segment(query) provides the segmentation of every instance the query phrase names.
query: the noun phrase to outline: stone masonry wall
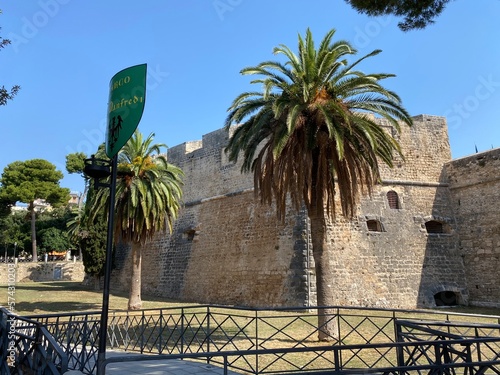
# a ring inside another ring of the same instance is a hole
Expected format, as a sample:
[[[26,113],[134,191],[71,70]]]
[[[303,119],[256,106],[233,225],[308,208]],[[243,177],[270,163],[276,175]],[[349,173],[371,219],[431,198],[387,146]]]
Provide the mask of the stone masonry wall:
[[[225,198],[214,199],[190,208],[196,215],[197,221],[195,238],[192,242],[189,261],[186,271],[180,296],[196,301],[236,305],[269,306],[297,306],[303,303],[305,297],[301,292],[301,274],[303,267],[301,260],[301,221],[293,214],[288,215],[285,223],[277,223],[273,208],[255,203],[252,191]],[[214,219],[218,222],[214,226]]]
[[[277,222],[273,208],[261,205],[254,199],[252,175],[241,175],[239,164],[229,163],[223,151],[229,135],[221,129],[203,136],[202,141],[188,142],[169,149],[168,159],[184,171],[184,207],[177,221],[172,235],[159,235],[153,243],[147,245],[143,262],[143,279],[144,291],[167,297],[199,302],[257,306],[301,306],[315,303],[315,278],[306,213],[290,211],[284,223]],[[381,167],[381,184],[376,186],[371,197],[363,199],[354,220],[349,222],[339,218],[330,226],[331,260],[337,265],[334,277],[336,294],[334,304],[412,308],[434,306],[434,294],[444,291],[455,292],[460,303],[468,300],[462,258],[459,253],[456,223],[448,186],[441,167],[451,159],[445,118],[422,115],[414,117],[415,126],[403,129],[399,136],[383,119],[378,122],[398,138],[405,158],[396,156],[393,168]],[[431,220],[438,221],[448,229],[445,234],[427,234],[425,223]],[[119,285],[128,285],[126,262],[114,273]],[[387,191],[396,191],[400,201],[400,209],[389,209]],[[369,220],[378,220],[382,229],[375,232],[367,229]],[[124,251],[121,259],[127,259]]]
[[[457,293],[460,302],[467,302],[467,291],[465,286],[463,264],[458,252],[457,237],[454,232],[447,234],[428,234],[425,228],[425,221],[436,219],[452,223],[454,219],[449,208],[433,206],[437,196],[447,196],[448,190],[444,187],[412,186],[395,184],[379,186],[370,199],[363,200],[358,215],[353,221],[337,220],[330,228],[332,239],[332,259],[336,266],[336,279],[337,304],[401,308],[430,307],[435,306],[434,295],[442,291],[451,291]],[[397,192],[401,202],[401,209],[388,208],[387,192],[391,190]],[[381,222],[382,231],[369,231],[367,224],[368,220],[377,220]]]
[[[405,159],[396,158],[393,169],[383,167],[381,173],[382,183],[376,187],[371,197],[362,200],[357,216],[351,223],[339,219],[330,228],[332,247],[332,261],[337,265],[335,277],[338,304],[406,308],[435,306],[434,295],[442,291],[456,292],[459,302],[466,303],[468,297],[465,282],[463,263],[458,250],[458,239],[454,214],[451,206],[448,186],[442,172],[442,165],[451,159],[445,118],[424,115],[414,117],[415,124],[411,129],[404,128],[398,137]],[[449,233],[437,234],[428,234],[425,228],[425,221],[434,220],[444,223],[449,228]],[[400,201],[400,209],[390,209],[387,195],[388,191],[396,191]],[[368,220],[378,220],[381,225],[381,231],[368,231]]]
[[[223,150],[228,138],[227,133],[221,129],[203,136],[202,142],[189,142],[169,149],[168,157],[170,162],[180,167],[185,173],[183,199],[185,203],[175,224],[172,235],[158,235],[154,241],[145,245],[143,264],[143,288],[144,292],[187,301],[259,306],[300,306],[310,298],[306,284],[310,281],[306,275],[308,242],[305,230],[305,213],[290,212],[284,223],[277,222],[274,207],[262,206],[256,202],[253,192],[253,179],[251,175],[242,175],[240,171],[241,165],[228,162]],[[130,271],[129,249],[121,245],[118,254],[117,268],[113,273],[113,288],[128,288]]]
[[[62,281],[72,281],[81,282],[84,280],[85,274],[84,267],[82,262],[66,261],[62,262],[40,262],[36,263],[28,262],[18,262],[15,268],[16,282],[25,282]],[[4,262],[0,266],[0,275],[7,275],[8,267]]]
[[[500,307],[500,286],[498,269],[500,269],[500,223],[499,219],[500,203],[500,148],[489,151],[458,159],[446,164],[445,168],[450,184],[453,205],[456,211],[457,222],[460,235],[460,251],[464,259],[468,289],[470,296],[470,305]]]

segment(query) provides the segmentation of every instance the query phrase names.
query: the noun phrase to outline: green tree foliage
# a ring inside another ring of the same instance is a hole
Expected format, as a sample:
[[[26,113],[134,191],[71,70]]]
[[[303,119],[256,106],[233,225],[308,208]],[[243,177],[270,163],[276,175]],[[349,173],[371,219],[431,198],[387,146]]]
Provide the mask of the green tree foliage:
[[[167,162],[167,157],[159,152],[167,145],[161,144],[153,144],[154,134],[150,134],[145,140],[140,132],[136,131],[131,138],[118,154],[118,175],[116,183],[115,222],[115,237],[131,245],[132,249],[132,273],[128,307],[131,311],[142,307],[141,294],[141,274],[142,248],[145,243],[153,238],[156,233],[163,232],[167,229],[171,230],[181,204],[183,172],[177,167]],[[89,220],[92,224],[97,214],[107,214],[109,207],[109,189],[98,189],[91,199]]]
[[[33,159],[22,162],[17,161],[10,164],[5,167],[0,180],[0,202],[7,206],[12,206],[17,202],[22,202],[28,204],[28,211],[31,216],[31,227],[32,251],[33,261],[37,261],[36,223],[36,213],[35,200],[39,199],[43,199],[54,207],[68,204],[69,198],[69,189],[60,187],[59,182],[63,177],[62,173],[56,170],[55,166],[51,163],[42,159]]]
[[[38,213],[36,226],[37,228],[37,243],[41,245],[39,247],[40,253],[37,255],[52,251],[67,251],[76,246],[70,239],[66,225],[66,222],[72,217],[72,213],[70,207],[64,206],[66,207],[60,207]]]
[[[84,170],[84,165],[85,167],[84,161],[87,157],[85,153],[81,152],[77,152],[75,153],[71,153],[66,156],[66,169],[68,173],[76,173],[81,174],[85,179]]]
[[[40,245],[41,243],[40,249],[45,253],[53,251],[61,252],[69,250],[69,241],[68,237],[67,232],[60,229],[54,227],[50,227],[39,231]]]
[[[86,273],[98,279],[104,275],[104,269],[106,254],[107,230],[107,221],[102,217],[98,216],[92,224],[82,229],[80,236],[80,244],[82,252],[83,261]]]
[[[70,173],[76,173],[81,174],[85,181],[85,189],[78,209],[72,213],[66,224],[69,236],[72,241],[81,252],[82,258],[86,273],[96,281],[94,286],[99,287],[99,279],[104,273],[107,239],[107,218],[103,215],[94,215],[91,223],[89,221],[89,212],[92,200],[92,195],[96,193],[91,181],[84,173],[85,160],[90,157],[81,152],[68,154],[66,157],[66,170]],[[108,160],[105,154],[105,146],[101,143],[95,155],[98,158]],[[85,206],[82,205],[85,200]],[[86,198],[90,195],[90,199]]]
[[[430,24],[434,23],[435,18],[441,14],[449,0],[384,0],[380,1],[366,0],[344,0],[359,12],[372,16],[390,15],[394,15],[399,17],[403,17],[403,21],[398,23],[399,28],[404,31],[416,29],[422,29]]]
[[[93,215],[95,216],[92,222],[89,222],[90,201],[92,203],[92,196],[96,191],[91,187],[89,191],[90,198],[84,207],[73,211],[66,224],[69,238],[76,244],[76,248],[80,249],[86,273],[92,277],[95,281],[96,290],[99,285],[99,278],[103,276],[106,256],[107,236],[107,218],[103,215]]]
[[[243,155],[242,172],[254,172],[255,190],[263,202],[276,202],[278,216],[284,218],[288,198],[298,210],[305,204],[311,224],[311,233],[316,271],[318,306],[330,306],[334,301],[333,263],[330,257],[332,238],[328,238],[327,225],[336,215],[336,197],[339,198],[343,216],[350,218],[359,200],[359,192],[370,192],[373,185],[379,178],[379,160],[392,167],[393,154],[400,155],[400,148],[396,140],[375,122],[374,114],[381,116],[396,129],[400,129],[399,121],[411,125],[412,121],[397,95],[383,87],[379,81],[394,76],[390,74],[366,74],[356,69],[363,60],[378,54],[377,50],[349,64],[346,58],[356,54],[356,50],[346,41],[333,41],[335,30],[328,32],[316,50],[311,31],[307,30],[305,38],[299,35],[298,55],[284,45],[275,48],[273,53],[285,56],[286,63],[269,61],[242,70],[243,75],[259,75],[253,82],[263,86],[263,92],[246,92],[238,96],[231,105],[225,126],[228,132],[233,124],[240,124],[231,135],[227,148],[230,160],[235,161]],[[324,310],[319,310],[320,340],[326,340],[334,336],[335,327],[325,320]]]
[[[83,229],[82,224],[83,214],[83,210],[78,208],[72,210],[71,213],[66,222],[67,232],[69,237],[71,241],[79,246],[80,236],[81,238],[81,233]]]
[[[25,249],[29,249],[31,242],[29,221],[26,220],[26,212],[14,212],[6,216],[0,217],[0,246],[9,250],[9,256],[13,256],[14,247],[16,247],[16,255],[23,253]]]
[[[84,202],[87,196],[88,191],[89,187],[89,180],[84,173],[85,162],[84,162],[87,157],[85,153],[81,152],[77,152],[75,153],[71,153],[66,156],[66,169],[68,173],[72,174],[76,173],[81,175],[84,179],[85,186],[83,194],[79,202],[79,209],[81,210]]]
[[[20,86],[16,85],[11,88],[10,90],[6,88],[2,85],[0,88],[0,106],[2,105],[6,105],[8,100],[11,100],[17,94],[20,89]],[[4,48],[11,43],[10,40],[0,37],[0,50]],[[1,9],[0,11],[0,15],[2,13]]]

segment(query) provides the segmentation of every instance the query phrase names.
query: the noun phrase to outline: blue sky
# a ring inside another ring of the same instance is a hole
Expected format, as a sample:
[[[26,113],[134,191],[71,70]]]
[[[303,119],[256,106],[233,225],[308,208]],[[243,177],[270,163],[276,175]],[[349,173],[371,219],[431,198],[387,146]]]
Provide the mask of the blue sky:
[[[64,172],[65,155],[79,150],[90,155],[104,139],[109,82],[113,75],[127,66],[148,63],[148,84],[145,112],[138,128],[146,135],[154,131],[156,141],[172,146],[188,141],[201,139],[202,135],[222,127],[230,104],[239,93],[252,89],[249,78],[238,74],[241,69],[273,58],[273,46],[284,43],[296,50],[297,36],[309,27],[318,42],[331,27],[337,30],[336,39],[348,39],[362,55],[381,48],[384,52],[360,65],[362,71],[394,73],[397,77],[386,81],[386,86],[398,92],[411,115],[428,114],[447,117],[452,154],[455,158],[486,150],[500,146],[500,49],[498,41],[500,34],[500,0],[469,1],[459,0],[451,2],[435,24],[422,31],[402,32],[397,28],[397,19],[392,17],[371,18],[358,14],[342,0],[151,0],[141,2],[126,0],[88,1],[66,0],[26,0],[2,2],[0,20],[0,36],[11,39],[12,44],[0,52],[0,86],[22,85],[22,89],[16,98],[0,109],[1,148],[0,171],[12,161],[36,158],[47,159]],[[83,191],[82,178],[66,175],[60,184],[75,191]]]

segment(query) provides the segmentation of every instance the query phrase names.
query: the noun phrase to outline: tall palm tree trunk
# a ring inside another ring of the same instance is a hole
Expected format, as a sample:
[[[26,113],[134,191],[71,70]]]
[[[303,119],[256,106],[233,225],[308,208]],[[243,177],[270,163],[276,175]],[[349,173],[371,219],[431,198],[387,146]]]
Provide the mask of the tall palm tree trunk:
[[[338,336],[338,329],[334,309],[323,307],[331,306],[334,300],[334,292],[333,273],[334,269],[326,234],[326,221],[323,208],[312,210],[309,214],[311,229],[311,237],[313,249],[313,255],[315,263],[317,300],[318,312],[318,337],[319,341],[334,341]]]
[[[132,242],[132,263],[131,282],[129,296],[128,306],[128,310],[138,310],[142,308],[141,291],[141,285],[142,263],[142,251],[141,244],[136,242]]]

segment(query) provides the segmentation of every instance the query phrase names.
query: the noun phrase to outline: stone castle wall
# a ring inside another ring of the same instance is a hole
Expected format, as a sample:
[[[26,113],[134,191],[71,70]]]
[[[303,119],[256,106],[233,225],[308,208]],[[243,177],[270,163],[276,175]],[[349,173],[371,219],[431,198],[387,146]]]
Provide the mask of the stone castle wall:
[[[451,159],[446,122],[442,117],[422,115],[414,117],[414,125],[398,134],[383,120],[378,120],[381,125],[394,134],[401,144],[404,158],[396,156],[393,168],[381,167],[381,184],[375,187],[372,196],[362,200],[354,220],[348,222],[339,218],[329,228],[332,260],[337,266],[334,277],[336,294],[335,304],[409,308],[435,306],[434,296],[441,292],[452,292],[460,303],[500,300],[492,292],[495,288],[494,279],[479,282],[480,268],[491,265],[500,244],[500,239],[483,239],[480,246],[463,234],[465,226],[478,228],[484,223],[493,232],[494,193],[490,201],[476,207],[479,212],[485,207],[491,210],[491,217],[482,222],[474,220],[478,213],[467,218],[463,211],[476,199],[489,192],[488,185],[478,175],[474,190],[464,193],[468,189],[453,181],[453,172],[458,182],[468,175],[474,180],[473,173]],[[221,129],[203,136],[202,141],[188,142],[169,149],[168,158],[185,172],[184,205],[171,236],[161,235],[145,247],[143,265],[143,287],[145,292],[187,301],[257,306],[297,306],[315,304],[315,273],[306,211],[289,211],[283,224],[277,221],[273,207],[262,206],[254,199],[253,176],[240,174],[240,164],[229,163],[223,151],[229,135]],[[113,275],[117,285],[128,288],[127,251],[122,251]],[[426,222],[439,222],[446,229],[441,233],[427,233]],[[400,208],[390,208],[387,195],[389,191],[397,192]],[[368,230],[373,221],[380,223],[380,231]],[[498,160],[487,160],[486,166],[497,167]],[[457,208],[456,204],[459,191],[463,203]],[[474,269],[469,266],[474,262],[478,266]]]
[[[336,304],[407,308],[435,306],[434,295],[442,291],[455,292],[460,302],[466,302],[468,298],[464,277],[463,263],[459,253],[454,213],[451,207],[449,189],[442,172],[442,165],[451,159],[445,118],[432,116],[415,116],[413,128],[404,128],[398,137],[405,159],[395,158],[394,168],[384,167],[381,172],[382,181],[375,189],[371,197],[363,199],[358,209],[357,218],[350,222],[340,220],[332,225],[330,231],[333,235],[332,256],[336,265],[337,295]],[[427,234],[425,223],[431,220],[443,222],[450,227],[449,233],[437,234]],[[397,192],[401,207],[397,209],[390,208],[387,196],[388,191]],[[370,220],[380,221],[382,231],[369,231],[366,223]]]
[[[499,216],[500,194],[500,148],[455,160],[444,166],[450,185],[450,190],[457,220],[457,229],[460,234],[460,251],[463,257],[466,271],[467,286],[471,305],[483,306],[500,307],[500,279],[498,271],[500,267],[500,226]]]
[[[180,167],[185,172],[184,187],[184,204],[171,236],[159,235],[155,241],[146,245],[143,262],[143,287],[146,292],[187,301],[259,306],[302,305],[307,298],[304,256],[308,244],[304,232],[305,213],[289,213],[284,223],[277,222],[273,207],[256,204],[253,192],[253,178],[249,175],[240,175],[240,164],[229,163],[222,149],[227,142],[227,133],[222,129],[203,136],[202,142],[190,142],[169,149],[168,157],[170,162]],[[114,272],[117,287],[128,288],[130,271],[129,250],[122,248],[116,262],[117,268]]]

